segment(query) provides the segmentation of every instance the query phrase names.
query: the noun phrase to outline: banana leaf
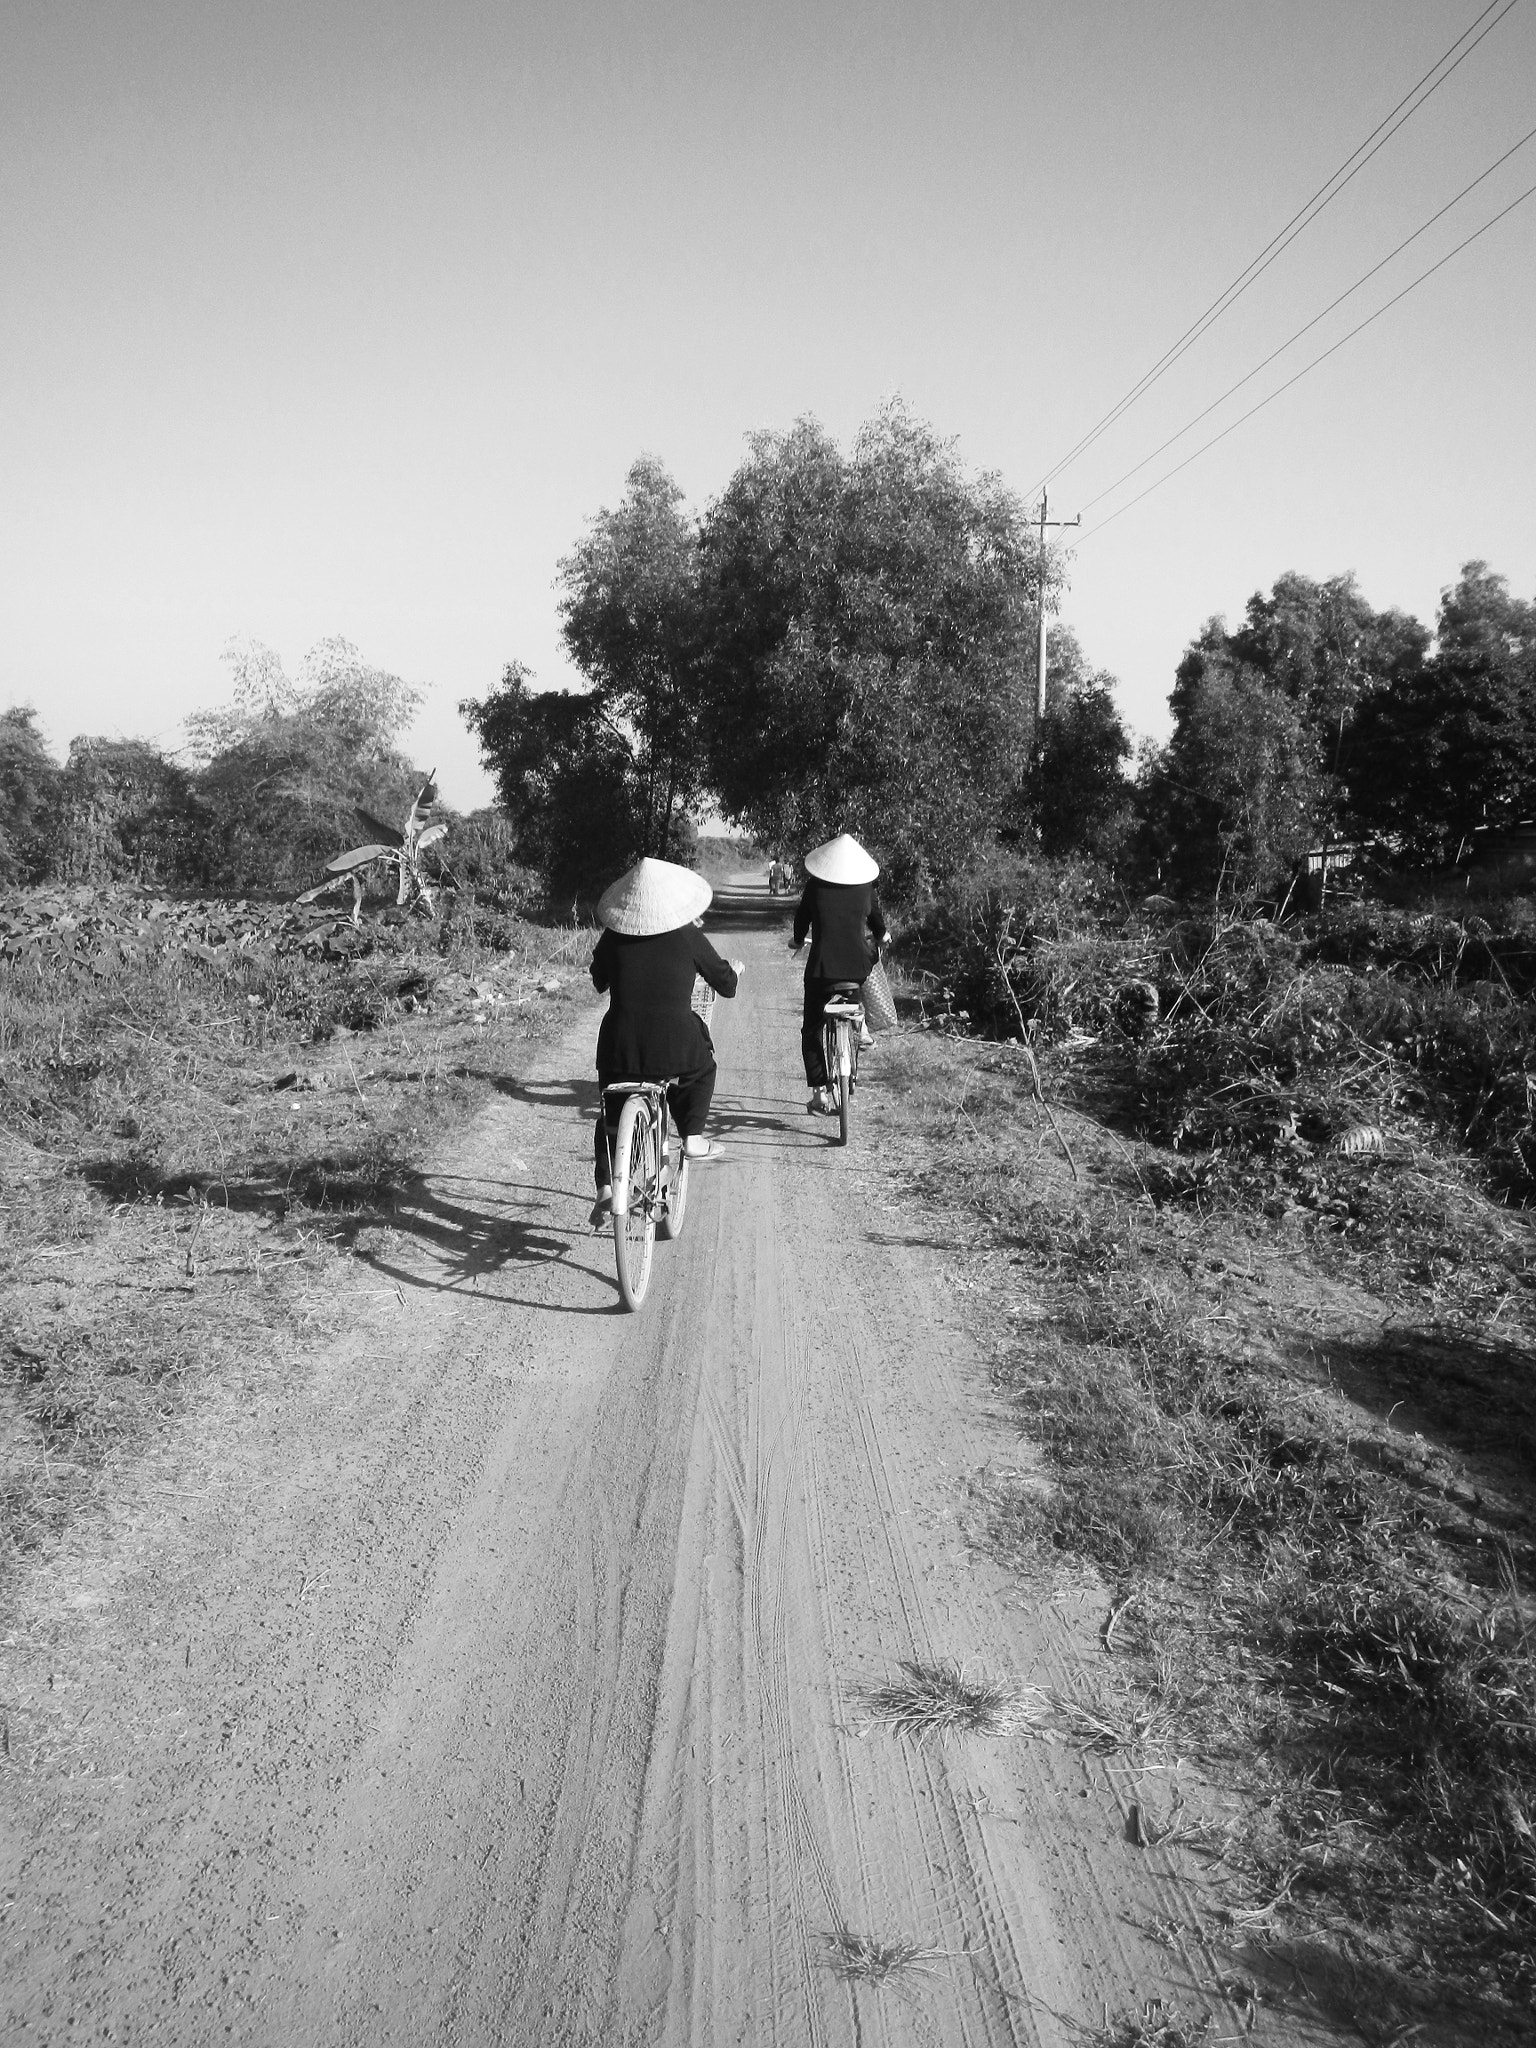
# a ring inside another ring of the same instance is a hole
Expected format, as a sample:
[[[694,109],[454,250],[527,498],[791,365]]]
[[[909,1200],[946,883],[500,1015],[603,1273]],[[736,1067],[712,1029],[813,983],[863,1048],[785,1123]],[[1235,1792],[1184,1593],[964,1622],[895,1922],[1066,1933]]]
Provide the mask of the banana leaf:
[[[381,843],[379,850],[398,848],[404,844],[404,834],[400,829],[380,819],[360,805],[356,805],[353,812],[370,834]]]
[[[401,842],[397,839],[393,845],[374,843],[355,848],[336,857],[327,864],[327,874],[344,875],[377,859],[390,856]]]

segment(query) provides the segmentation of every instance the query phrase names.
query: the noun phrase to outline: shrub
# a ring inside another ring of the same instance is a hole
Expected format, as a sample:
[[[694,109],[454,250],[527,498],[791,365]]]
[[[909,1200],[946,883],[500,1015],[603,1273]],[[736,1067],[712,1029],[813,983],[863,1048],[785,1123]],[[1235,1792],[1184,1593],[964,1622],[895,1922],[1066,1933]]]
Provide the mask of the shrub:
[[[918,950],[950,988],[951,1005],[980,1036],[1007,1038],[1019,1035],[1020,1020],[1049,1034],[1087,1020],[1104,1021],[1121,979],[1117,945],[1104,937],[1103,927],[1121,912],[1122,901],[1107,874],[1092,863],[997,851],[952,883],[919,915]]]

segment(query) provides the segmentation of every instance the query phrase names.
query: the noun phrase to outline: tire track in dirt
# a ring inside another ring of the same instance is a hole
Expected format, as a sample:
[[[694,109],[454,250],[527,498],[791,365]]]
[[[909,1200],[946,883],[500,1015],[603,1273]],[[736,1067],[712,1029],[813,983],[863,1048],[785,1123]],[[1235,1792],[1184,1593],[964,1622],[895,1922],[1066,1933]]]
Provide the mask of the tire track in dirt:
[[[840,1779],[855,1872],[851,1932],[881,1939],[908,1938],[935,1944],[935,1930],[974,1919],[974,1900],[956,1883],[940,1824],[948,1803],[948,1786],[937,1758],[866,1730],[856,1747],[845,1735],[839,1746]],[[902,1512],[893,1498],[871,1425],[859,1368],[861,1349],[856,1311],[845,1306],[841,1329],[827,1335],[818,1358],[823,1409],[838,1424],[822,1434],[823,1454],[810,1460],[812,1483],[804,1520],[824,1554],[859,1552],[868,1607],[894,1656],[932,1660],[932,1633],[903,1535]],[[914,2037],[988,2043],[1016,2038],[1005,2006],[1002,2031],[961,1980],[953,1983],[954,2006],[941,2020],[913,1996],[906,2016]],[[835,1636],[824,1595],[821,1602],[825,1671],[822,1682],[837,1726],[846,1727],[859,1704],[831,1665]],[[836,1534],[828,1535],[821,1472],[835,1468],[840,1509]],[[1000,1969],[1012,1964],[1006,1925],[993,1922],[986,1930]],[[861,1790],[858,1779],[878,1778],[877,1791]],[[837,1215],[821,1219],[822,1229],[837,1230]]]
[[[843,1930],[880,1932],[872,1870],[891,1859],[888,1830],[877,1827],[872,1848],[849,1773],[840,1694],[833,1669],[819,1460],[801,1419],[810,1361],[803,1298],[837,1331],[813,1262],[791,1262],[780,1243],[785,1205],[816,1208],[829,1159],[816,1128],[783,1118],[792,1186],[775,1190],[773,1166],[765,1163],[751,1183],[778,1211],[765,1227],[743,1227],[732,1235],[757,1269],[739,1282],[753,1294],[755,1326],[776,1331],[774,1344],[752,1346],[753,1372],[734,1386],[739,1435],[730,1429],[722,1396],[707,1366],[702,1401],[720,1483],[741,1528],[749,1562],[744,1600],[744,1633],[754,1657],[763,1772],[777,1792],[764,1824],[781,1838],[767,1841],[767,1918],[778,1952],[769,1958],[776,2038],[823,2039],[826,1998],[851,2027],[874,1994],[850,1991],[826,1974],[825,1938]],[[926,1654],[929,1630],[914,1597],[915,1575],[897,1537],[889,1490],[837,1346],[817,1345],[816,1369],[828,1376],[822,1405],[855,1418],[864,1471],[849,1521],[875,1544],[858,1576],[894,1599],[895,1639],[907,1654]],[[1008,2042],[1018,2037],[1006,2001],[964,1995],[943,2025],[897,1995],[912,2037]],[[930,1873],[911,1893],[927,1923],[952,1923],[953,1875],[942,1877],[943,1900],[935,1898],[931,1873],[948,1871],[953,1849],[930,1831],[918,1864]],[[931,1762],[892,1746],[886,1763],[905,1786],[895,1797],[911,1813],[938,1802],[943,1786]],[[829,1208],[796,1241],[842,1258],[851,1247],[834,1191]],[[826,1842],[842,1841],[844,1874],[863,1916],[845,1907]],[[778,1030],[792,1055],[791,1007],[780,995]],[[886,2038],[878,2010],[864,2018],[865,2038]],[[785,1860],[810,1873],[792,1884],[779,1873]],[[997,1940],[998,1918],[990,1909],[982,1916],[984,1934]],[[787,1063],[764,1045],[758,1070]],[[859,1460],[844,1458],[842,1477],[860,1480]],[[794,1076],[785,1071],[782,1087],[794,1101]]]

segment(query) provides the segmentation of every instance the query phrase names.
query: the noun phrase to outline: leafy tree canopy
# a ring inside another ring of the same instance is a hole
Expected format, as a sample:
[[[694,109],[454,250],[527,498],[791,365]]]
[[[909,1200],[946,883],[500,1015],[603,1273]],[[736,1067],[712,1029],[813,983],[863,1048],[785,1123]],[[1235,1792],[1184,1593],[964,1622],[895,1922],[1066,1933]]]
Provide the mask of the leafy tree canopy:
[[[1293,573],[1278,579],[1269,595],[1254,594],[1235,633],[1219,617],[1208,621],[1181,659],[1170,701],[1175,721],[1172,739],[1143,772],[1143,796],[1151,847],[1178,883],[1198,889],[1222,872],[1237,891],[1281,889],[1296,859],[1343,823],[1342,802],[1360,707],[1422,660],[1426,636],[1417,622],[1398,612],[1374,612],[1347,574],[1321,583]]]
[[[1048,652],[1046,713],[1035,754],[1010,811],[1008,838],[1018,838],[1032,832],[1050,858],[1082,854],[1109,861],[1115,856],[1130,830],[1130,788],[1122,767],[1131,752],[1131,741],[1115,702],[1115,678],[1106,671],[1091,671],[1073,631],[1060,625],[1051,632]]]
[[[1201,893],[1224,877],[1235,894],[1281,889],[1294,863],[1315,843],[1331,801],[1332,785],[1322,768],[1319,736],[1297,701],[1270,687],[1262,676],[1246,666],[1211,663],[1191,690],[1183,717],[1167,749],[1154,759],[1152,805],[1172,854],[1175,879]]]
[[[1031,685],[1038,546],[1022,506],[995,477],[966,475],[950,445],[893,403],[863,428],[846,456],[815,421],[752,437],[748,457],[702,522],[702,732],[710,782],[726,815],[767,845],[806,846],[847,828],[879,849],[898,886],[953,873],[995,827],[1000,807],[1026,765],[1033,725]],[[1053,590],[1061,578],[1053,558],[1048,569]]]
[[[1350,738],[1346,767],[1353,813],[1366,829],[1389,836],[1414,858],[1449,861],[1470,832],[1486,820],[1536,810],[1536,606],[1511,596],[1506,580],[1480,561],[1466,563],[1458,582],[1442,594],[1434,652],[1427,661],[1403,664],[1386,689],[1363,706]]]
[[[357,840],[357,805],[397,820],[405,815],[423,776],[398,750],[364,743],[350,723],[330,726],[306,711],[265,719],[216,755],[196,776],[195,791],[201,810],[202,886],[243,894],[293,894],[319,881],[327,862]]]
[[[198,837],[202,886],[252,893],[292,893],[314,884],[328,861],[356,839],[355,805],[403,817],[422,778],[399,749],[399,738],[422,699],[421,690],[366,662],[352,643],[335,635],[319,642],[305,655],[297,680],[289,679],[276,652],[251,638],[231,640],[223,658],[231,672],[233,704],[188,719],[189,748],[200,765],[194,788],[201,815]]]
[[[643,456],[629,471],[624,497],[617,509],[600,511],[586,536],[559,566],[563,639],[575,665],[591,680],[595,731],[622,738],[630,750],[632,768],[629,807],[638,818],[640,851],[659,855],[679,828],[680,815],[703,794],[703,767],[698,738],[699,566],[695,523],[683,508],[682,493],[659,460]]]
[[[41,879],[48,869],[47,823],[60,772],[37,728],[35,710],[29,706],[15,706],[0,714],[0,883],[25,883]]]
[[[531,690],[529,672],[518,662],[506,667],[500,686],[482,701],[464,700],[459,712],[479,742],[484,763],[494,777],[509,826],[515,859],[543,875],[550,895],[558,901],[592,894],[623,871],[640,853],[645,822],[638,804],[632,753],[627,736],[610,724],[595,693]]]
[[[337,635],[317,642],[304,657],[297,682],[287,677],[277,652],[249,637],[232,639],[222,658],[231,671],[234,704],[196,713],[185,721],[190,752],[203,763],[258,736],[264,727],[295,720],[367,756],[381,760],[390,753],[424,697],[420,689],[364,661],[355,645]]]

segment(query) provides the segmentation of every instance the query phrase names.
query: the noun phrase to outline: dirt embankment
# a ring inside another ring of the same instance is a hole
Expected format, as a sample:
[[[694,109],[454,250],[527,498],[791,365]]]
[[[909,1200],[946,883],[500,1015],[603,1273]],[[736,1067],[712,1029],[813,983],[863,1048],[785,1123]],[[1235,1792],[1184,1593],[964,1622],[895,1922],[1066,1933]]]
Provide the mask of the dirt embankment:
[[[1219,2010],[1222,1963],[1201,1948],[1182,1854],[1126,1843],[1136,1760],[1044,1740],[1029,1724],[940,1744],[905,1740],[872,1702],[903,1670],[957,1662],[1033,1699],[1092,1694],[1102,1614],[1095,1588],[1040,1598],[967,1546],[957,1518],[964,1475],[1023,1457],[1010,1421],[994,1409],[945,1252],[889,1200],[871,1154],[880,1088],[877,1055],[848,1153],[802,1111],[796,973],[774,929],[731,934],[749,964],[740,999],[717,1007],[724,1163],[698,1173],[684,1240],[663,1248],[643,1314],[618,1312],[610,1242],[584,1230],[593,1009],[499,1097],[382,1227],[359,1240],[343,1342],[281,1377],[255,1361],[106,1528],[81,1526],[6,1647],[5,2038],[31,2047],[83,2038],[196,2043],[1064,2042],[1153,1997]]]

